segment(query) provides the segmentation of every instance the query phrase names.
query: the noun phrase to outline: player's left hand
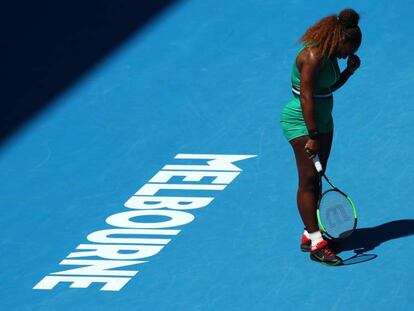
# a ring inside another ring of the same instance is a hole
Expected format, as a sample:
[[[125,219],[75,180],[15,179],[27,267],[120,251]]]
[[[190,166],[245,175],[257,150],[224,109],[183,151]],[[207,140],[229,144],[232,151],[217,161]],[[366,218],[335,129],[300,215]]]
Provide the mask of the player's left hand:
[[[352,74],[360,67],[361,63],[360,59],[356,54],[349,56],[347,60],[347,67],[348,71]]]

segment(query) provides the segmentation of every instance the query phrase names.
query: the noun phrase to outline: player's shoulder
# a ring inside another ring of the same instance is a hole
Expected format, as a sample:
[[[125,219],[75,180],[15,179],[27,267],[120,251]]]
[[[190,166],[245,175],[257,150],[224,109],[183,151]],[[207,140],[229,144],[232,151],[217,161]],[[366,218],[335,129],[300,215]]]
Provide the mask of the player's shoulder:
[[[324,57],[319,49],[315,47],[307,46],[301,51],[297,57],[296,61],[298,68],[302,68],[304,64],[307,67],[312,67],[316,68],[320,67],[323,63],[324,61]]]

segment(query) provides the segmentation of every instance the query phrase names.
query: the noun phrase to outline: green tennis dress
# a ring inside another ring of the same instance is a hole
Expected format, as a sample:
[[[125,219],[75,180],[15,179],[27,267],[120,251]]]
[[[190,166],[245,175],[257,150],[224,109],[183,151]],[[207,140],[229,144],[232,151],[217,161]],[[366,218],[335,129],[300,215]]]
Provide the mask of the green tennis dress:
[[[340,70],[338,65],[337,58],[332,59],[326,58],[319,72],[313,96],[314,102],[314,118],[317,125],[317,128],[320,133],[330,133],[333,129],[333,121],[332,117],[333,101],[333,96],[330,87],[338,81],[340,74]],[[285,137],[289,141],[295,138],[308,135],[308,131],[303,116],[300,99],[300,73],[296,65],[296,59],[295,57],[291,77],[293,98],[284,106],[280,116],[280,121]],[[303,50],[307,46],[303,46],[300,50],[297,55]]]

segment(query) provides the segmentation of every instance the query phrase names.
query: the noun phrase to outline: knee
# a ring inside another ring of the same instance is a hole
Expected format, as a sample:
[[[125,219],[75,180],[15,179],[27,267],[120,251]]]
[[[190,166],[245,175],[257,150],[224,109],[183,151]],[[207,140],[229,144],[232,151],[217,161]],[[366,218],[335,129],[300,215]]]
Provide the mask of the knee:
[[[318,191],[320,181],[319,176],[316,172],[310,172],[305,174],[301,174],[299,178],[299,189],[305,191],[310,191],[314,192]]]

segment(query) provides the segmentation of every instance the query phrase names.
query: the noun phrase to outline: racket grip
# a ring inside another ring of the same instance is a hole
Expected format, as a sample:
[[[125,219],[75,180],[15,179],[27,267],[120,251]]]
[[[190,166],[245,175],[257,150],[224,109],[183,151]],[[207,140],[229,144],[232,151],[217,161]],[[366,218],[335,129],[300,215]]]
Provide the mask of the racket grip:
[[[321,173],[323,170],[322,165],[318,156],[317,154],[312,160],[313,160],[315,167],[318,173]]]

